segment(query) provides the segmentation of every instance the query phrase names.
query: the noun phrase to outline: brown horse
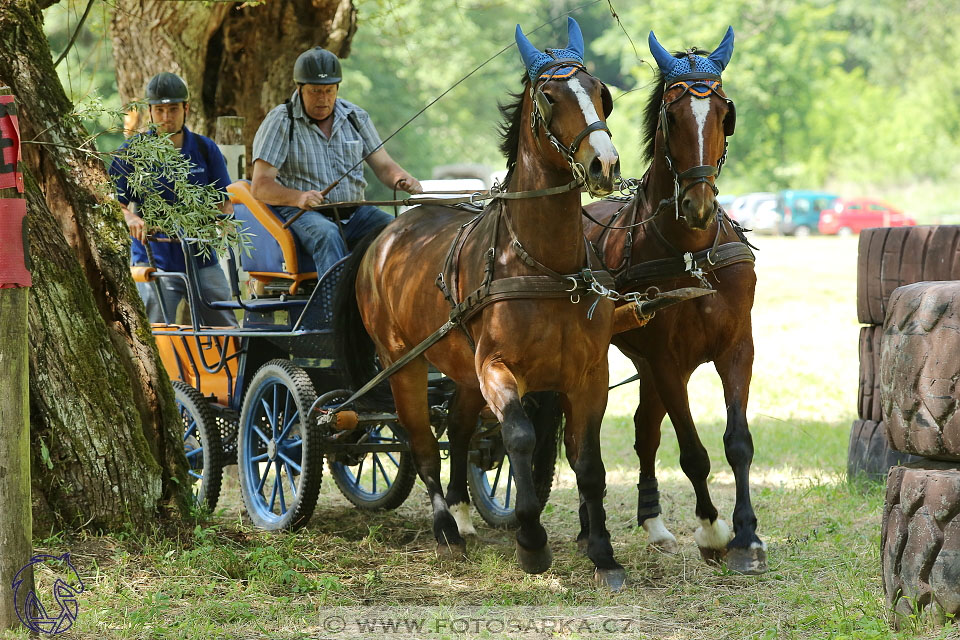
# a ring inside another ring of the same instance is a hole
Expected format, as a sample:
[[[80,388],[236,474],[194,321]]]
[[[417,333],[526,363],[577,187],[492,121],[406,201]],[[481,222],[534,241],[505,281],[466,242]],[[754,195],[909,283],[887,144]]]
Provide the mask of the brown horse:
[[[766,571],[765,546],[756,535],[757,520],[750,500],[749,471],[754,449],[745,416],[754,354],[751,319],[756,279],[752,254],[741,229],[731,222],[717,205],[715,181],[726,155],[726,137],[733,134],[736,114],[722,89],[720,74],[732,55],[733,33],[731,28],[719,47],[706,58],[697,50],[670,55],[650,33],[650,46],[661,72],[645,112],[646,155],[652,162],[629,203],[605,201],[586,207],[599,224],[588,227],[587,234],[599,247],[605,262],[615,273],[620,291],[687,286],[692,282],[709,283],[718,293],[659,313],[646,327],[614,336],[613,343],[634,362],[641,380],[640,401],[635,414],[635,448],[640,461],[638,521],[648,532],[651,543],[673,552],[678,544],[661,520],[655,465],[663,416],[669,414],[679,439],[681,467],[693,485],[697,499],[696,512],[701,524],[694,537],[705,559],[716,561],[724,557],[730,569],[747,574]],[[689,407],[687,384],[697,366],[712,361],[722,381],[727,411],[727,424],[724,440],[726,456],[734,471],[737,491],[732,534],[711,501],[707,485],[711,462],[698,436]]]
[[[374,351],[385,367],[401,358],[448,321],[452,309],[466,312],[455,329],[388,378],[399,419],[407,433],[418,472],[429,492],[439,553],[459,555],[466,552],[462,534],[471,533],[466,485],[468,443],[485,404],[499,420],[516,482],[517,556],[523,570],[537,574],[550,568],[552,557],[540,516],[543,506],[536,497],[532,465],[536,435],[520,401],[527,392],[554,391],[562,394],[565,416],[565,445],[590,522],[588,556],[595,562],[597,579],[618,590],[626,574],[614,558],[604,513],[605,471],[601,458],[599,432],[607,397],[609,348],[614,305],[609,299],[592,296],[581,270],[589,265],[581,218],[580,181],[594,194],[610,194],[619,175],[619,160],[604,121],[613,105],[606,87],[584,70],[582,35],[571,18],[568,49],[545,54],[532,47],[517,26],[517,42],[528,73],[515,103],[505,106],[502,149],[508,158],[507,192],[479,216],[453,208],[422,205],[403,214],[368,245],[356,248],[344,272],[334,326],[355,386],[370,379],[371,369],[356,368],[373,362]],[[427,399],[428,363],[456,382],[456,393],[450,409],[451,477],[446,500],[441,491],[439,449],[430,422]],[[510,198],[521,191],[526,197]]]

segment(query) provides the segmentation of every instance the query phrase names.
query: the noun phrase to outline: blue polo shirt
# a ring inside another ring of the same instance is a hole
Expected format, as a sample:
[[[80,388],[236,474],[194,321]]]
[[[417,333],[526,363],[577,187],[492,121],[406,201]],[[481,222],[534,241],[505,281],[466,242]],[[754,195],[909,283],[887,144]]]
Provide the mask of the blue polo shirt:
[[[193,133],[183,126],[183,142],[180,153],[188,158],[192,164],[188,180],[191,184],[202,185],[213,185],[222,193],[226,194],[226,188],[231,182],[222,153],[212,140],[202,135]],[[165,271],[184,272],[186,268],[183,251],[179,243],[161,242],[150,241],[150,245],[157,267]],[[108,172],[115,180],[117,200],[124,205],[134,202],[142,204],[141,200],[128,191],[127,175],[132,171],[132,167],[119,157],[114,157]],[[148,264],[148,259],[144,245],[132,237],[131,264]],[[170,202],[175,202],[176,198],[170,182],[163,178],[158,178],[161,197]],[[196,251],[198,266],[203,267],[217,263],[216,254],[211,254],[205,258]],[[126,148],[129,143],[124,143],[119,150]],[[161,233],[157,237],[164,237]]]

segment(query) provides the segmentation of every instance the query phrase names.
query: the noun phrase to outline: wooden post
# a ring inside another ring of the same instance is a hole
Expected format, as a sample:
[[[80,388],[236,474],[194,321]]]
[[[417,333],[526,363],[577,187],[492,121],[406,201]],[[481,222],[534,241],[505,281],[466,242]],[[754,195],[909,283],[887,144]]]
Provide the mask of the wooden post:
[[[28,563],[32,553],[32,523],[30,469],[28,383],[28,289],[25,285],[11,288],[0,288],[0,631],[21,627],[17,611],[34,585],[32,568],[28,567],[20,576],[23,582],[16,591],[16,602],[11,585],[16,574]],[[0,199],[23,199],[23,194],[16,188],[0,189]],[[9,157],[9,147],[0,150],[0,164],[4,164],[4,156]],[[9,87],[0,87],[0,96],[11,95]],[[19,140],[15,140],[13,149],[15,158],[19,149]],[[1,253],[6,247],[0,246]]]
[[[214,139],[220,148],[225,157],[228,171],[232,181],[246,179],[246,148],[243,136],[244,118],[237,116],[221,116],[216,119]]]

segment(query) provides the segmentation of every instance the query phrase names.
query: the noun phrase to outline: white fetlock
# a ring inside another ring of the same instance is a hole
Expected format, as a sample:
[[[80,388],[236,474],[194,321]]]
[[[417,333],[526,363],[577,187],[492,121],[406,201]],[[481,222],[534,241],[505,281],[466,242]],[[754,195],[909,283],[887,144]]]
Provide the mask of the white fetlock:
[[[478,535],[472,523],[470,512],[470,505],[467,503],[458,503],[449,507],[450,512],[453,516],[458,527],[459,532],[461,536]]]
[[[679,545],[675,537],[665,526],[661,517],[659,515],[653,518],[649,518],[643,521],[642,526],[648,535],[650,545],[658,547],[665,553],[673,554],[679,552]]]
[[[733,537],[733,533],[728,524],[719,518],[711,524],[709,520],[701,519],[701,526],[695,531],[694,536],[697,545],[702,548],[713,549],[725,549],[726,545]]]

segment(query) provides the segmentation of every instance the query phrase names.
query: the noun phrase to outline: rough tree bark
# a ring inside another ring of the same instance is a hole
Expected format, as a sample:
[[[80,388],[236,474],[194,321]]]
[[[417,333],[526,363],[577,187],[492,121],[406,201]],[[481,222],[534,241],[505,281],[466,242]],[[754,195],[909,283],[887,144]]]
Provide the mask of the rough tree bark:
[[[151,76],[161,71],[172,71],[181,75],[190,87],[192,108],[189,126],[199,132],[212,136],[215,117],[226,115],[242,116],[246,120],[244,135],[248,148],[261,121],[268,111],[288,97],[293,90],[292,69],[296,57],[307,48],[320,45],[345,58],[356,27],[356,11],[351,0],[276,0],[254,5],[225,3],[175,2],[163,0],[118,0],[111,25],[119,93],[124,102],[142,98],[145,85]]]
[[[88,135],[71,115],[71,106],[55,73],[37,0],[0,0],[0,84],[10,85],[20,104],[34,286],[29,313],[31,446],[33,475],[35,530],[43,531],[48,526],[86,526],[93,529],[148,528],[169,501],[181,510],[187,510],[189,495],[181,429],[170,385],[149,332],[143,308],[128,271],[128,241],[119,211],[101,193],[108,181],[99,160],[78,150]]]

